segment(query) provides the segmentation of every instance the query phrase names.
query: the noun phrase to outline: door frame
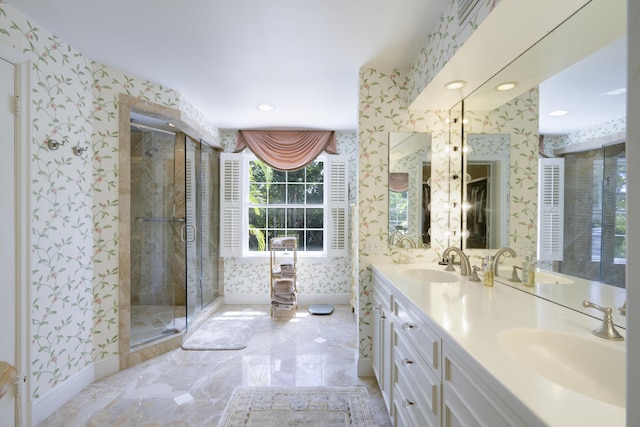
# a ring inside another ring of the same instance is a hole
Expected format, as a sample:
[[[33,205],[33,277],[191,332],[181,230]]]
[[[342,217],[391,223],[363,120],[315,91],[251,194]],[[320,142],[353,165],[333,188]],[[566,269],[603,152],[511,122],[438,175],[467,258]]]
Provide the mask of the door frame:
[[[15,253],[16,319],[16,334],[18,338],[16,359],[19,378],[25,378],[20,384],[19,391],[16,396],[17,410],[17,425],[31,425],[31,417],[32,407],[29,364],[30,356],[30,329],[29,325],[30,287],[31,280],[30,269],[30,184],[30,176],[29,159],[31,154],[30,145],[30,100],[29,96],[31,61],[23,54],[12,47],[0,43],[0,57],[14,65],[15,69],[15,95],[19,97],[18,110],[15,114],[14,162],[15,210],[15,228],[16,232],[14,249]]]

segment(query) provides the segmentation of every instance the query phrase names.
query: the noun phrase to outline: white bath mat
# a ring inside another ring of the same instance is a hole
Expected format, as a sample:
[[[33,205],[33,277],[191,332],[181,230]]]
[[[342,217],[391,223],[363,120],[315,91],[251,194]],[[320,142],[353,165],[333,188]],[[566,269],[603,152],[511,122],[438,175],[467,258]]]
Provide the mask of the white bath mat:
[[[261,320],[267,314],[254,310],[240,310],[236,311],[227,311],[215,314],[208,320],[192,335],[183,343],[182,348],[185,350],[235,350],[245,348],[254,334]]]

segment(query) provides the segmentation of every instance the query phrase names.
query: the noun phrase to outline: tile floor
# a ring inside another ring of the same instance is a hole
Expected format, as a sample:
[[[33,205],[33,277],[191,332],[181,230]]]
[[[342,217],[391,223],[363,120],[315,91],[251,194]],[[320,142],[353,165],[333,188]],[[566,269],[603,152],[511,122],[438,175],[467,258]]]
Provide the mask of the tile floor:
[[[378,426],[390,426],[391,424],[374,377],[357,377],[356,372],[357,349],[356,320],[349,306],[336,306],[333,314],[327,316],[309,315],[306,307],[300,307],[296,318],[289,320],[271,318],[268,314],[269,306],[224,306],[223,310],[259,310],[265,314],[255,334],[245,349],[230,351],[193,351],[175,350],[95,382],[42,422],[38,426],[101,426],[216,426],[231,394],[236,386],[344,386],[365,385],[368,389]],[[192,400],[178,404],[185,397]]]

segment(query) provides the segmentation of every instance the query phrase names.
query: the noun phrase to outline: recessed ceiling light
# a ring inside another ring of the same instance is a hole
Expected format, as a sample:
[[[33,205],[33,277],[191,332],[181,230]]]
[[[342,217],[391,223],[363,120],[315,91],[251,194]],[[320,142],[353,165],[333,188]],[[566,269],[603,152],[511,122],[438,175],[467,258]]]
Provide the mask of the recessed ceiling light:
[[[443,88],[450,90],[454,90],[459,89],[463,87],[467,84],[467,82],[462,80],[456,80],[445,84]]]
[[[568,111],[566,110],[555,110],[557,111],[553,111],[549,113],[548,114],[548,115],[553,117],[562,116],[568,114]]]
[[[273,111],[275,108],[273,105],[269,104],[259,104],[257,108],[261,111],[265,111],[265,112],[269,111]]]
[[[167,125],[170,127],[176,127],[176,125],[170,122],[167,122]]]
[[[621,88],[614,90],[601,94],[604,95],[609,96],[613,96],[622,94],[626,93],[627,89],[625,88]]]
[[[506,82],[496,86],[495,89],[499,91],[508,91],[513,89],[518,86],[518,83],[516,82]]]

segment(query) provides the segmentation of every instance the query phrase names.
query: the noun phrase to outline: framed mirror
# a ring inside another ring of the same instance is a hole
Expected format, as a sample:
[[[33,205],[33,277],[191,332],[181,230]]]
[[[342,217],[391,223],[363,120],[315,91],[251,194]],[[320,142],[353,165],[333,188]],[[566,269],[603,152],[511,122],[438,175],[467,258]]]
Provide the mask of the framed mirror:
[[[427,247],[430,245],[431,199],[430,183],[431,171],[430,159],[431,153],[431,133],[391,132],[389,136],[389,247],[396,247],[399,243],[403,246]]]

